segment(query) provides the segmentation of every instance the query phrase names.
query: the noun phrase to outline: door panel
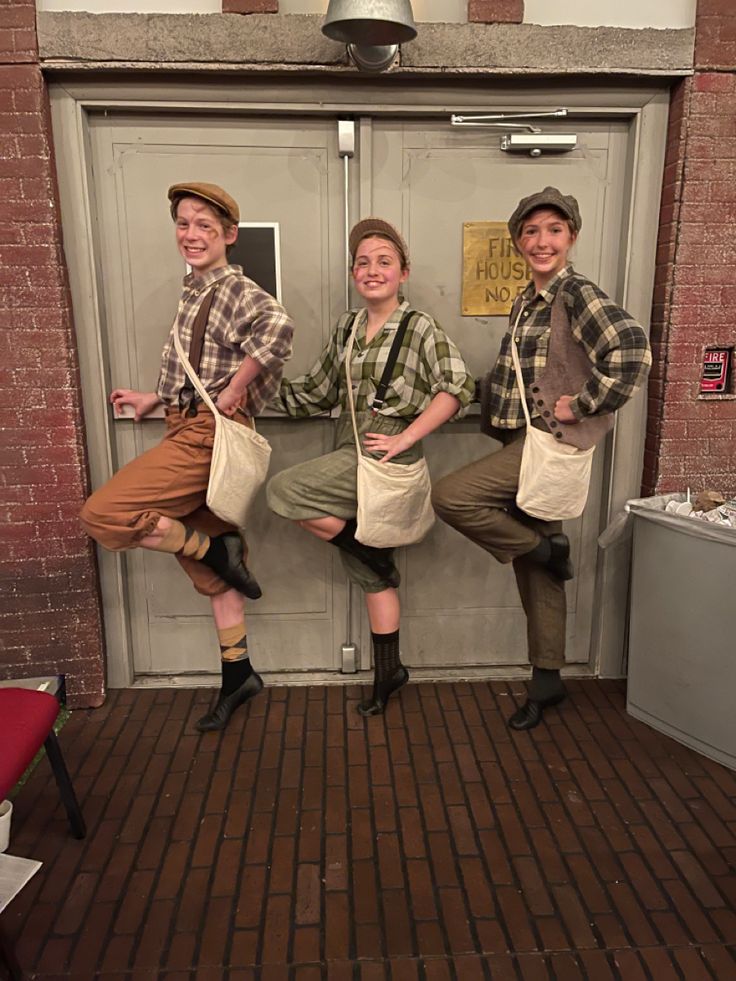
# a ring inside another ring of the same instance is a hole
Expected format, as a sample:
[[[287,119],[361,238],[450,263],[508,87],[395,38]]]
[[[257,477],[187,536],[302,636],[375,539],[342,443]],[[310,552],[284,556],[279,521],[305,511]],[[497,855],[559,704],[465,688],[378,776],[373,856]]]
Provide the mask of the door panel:
[[[284,304],[296,318],[295,354],[287,369],[293,374],[306,369],[319,352],[344,301],[344,265],[341,236],[342,179],[333,123],[325,120],[242,121],[157,119],[97,117],[92,128],[105,332],[104,341],[110,388],[117,386],[151,390],[156,384],[161,349],[176,309],[184,267],[174,243],[173,225],[167,213],[166,190],[170,184],[187,179],[209,180],[227,187],[238,200],[244,220],[280,222]],[[247,608],[249,635],[260,666],[266,670],[333,670],[339,667],[337,653],[345,635],[345,584],[335,553],[268,511],[261,493],[249,529],[250,562],[265,590],[263,599]],[[194,593],[185,575],[169,557],[138,549],[125,554],[135,674],[217,671],[219,660],[208,601]],[[277,418],[261,420],[259,427],[273,445],[271,473],[331,450],[332,424],[328,419],[295,424]],[[116,469],[161,440],[164,422],[153,418],[136,425],[132,420],[116,421],[114,455]]]
[[[397,223],[408,240],[412,268],[406,291],[410,303],[433,314],[460,346],[472,371],[479,376],[492,366],[508,321],[503,317],[461,317],[462,223],[479,220],[506,220],[521,197],[550,184],[576,195],[585,221],[574,259],[576,266],[616,296],[625,170],[626,128],[623,124],[587,125],[583,133],[578,126],[579,149],[570,154],[534,158],[504,154],[498,147],[498,133],[452,128],[445,122],[374,122],[371,142],[372,211]],[[407,663],[419,666],[496,666],[526,663],[526,626],[511,567],[501,565],[439,522],[424,542],[406,551],[403,593],[402,650]],[[589,571],[568,584],[568,662],[588,662],[596,556],[605,450],[598,449],[588,506],[582,519],[568,523],[576,569]],[[427,442],[426,450],[433,480],[493,450],[496,444],[477,434],[477,423],[466,421],[451,423]]]
[[[344,305],[343,164],[337,153],[335,120],[311,118],[143,116],[109,114],[92,118],[91,132],[103,330],[100,352],[109,387],[153,388],[161,349],[175,311],[183,272],[167,211],[166,188],[185,179],[211,180],[229,188],[239,202],[244,220],[280,222],[283,301],[296,323],[295,354],[286,371],[292,376],[307,368],[321,349]],[[615,297],[620,291],[622,221],[625,199],[627,131],[624,124],[587,122],[573,154],[535,159],[502,154],[496,133],[451,128],[445,121],[361,120],[359,150],[350,162],[352,220],[359,218],[358,209],[394,220],[408,239],[413,269],[406,291],[411,304],[434,314],[460,346],[473,372],[480,375],[491,366],[506,326],[504,318],[461,317],[462,222],[507,219],[520,197],[549,183],[578,196],[585,224],[574,263]],[[423,544],[400,551],[403,655],[409,665],[430,668],[502,668],[526,663],[526,627],[512,573],[439,521]],[[272,671],[338,671],[340,646],[348,636],[346,583],[337,552],[269,512],[261,494],[249,530],[250,562],[264,588],[264,598],[247,609],[249,635],[258,667]],[[217,671],[219,658],[208,602],[195,594],[181,570],[169,557],[137,549],[125,555],[127,601],[136,675]],[[568,661],[588,663],[605,449],[597,451],[589,505],[582,519],[568,525],[578,577],[568,586]],[[329,419],[301,421],[264,417],[258,425],[273,445],[271,473],[331,450],[334,422]],[[424,443],[434,479],[494,449],[494,444],[478,433],[477,417],[448,425]],[[116,469],[161,439],[164,423],[155,419],[136,424],[129,420],[115,422],[113,456]],[[369,664],[370,631],[363,613],[356,632],[362,667]]]

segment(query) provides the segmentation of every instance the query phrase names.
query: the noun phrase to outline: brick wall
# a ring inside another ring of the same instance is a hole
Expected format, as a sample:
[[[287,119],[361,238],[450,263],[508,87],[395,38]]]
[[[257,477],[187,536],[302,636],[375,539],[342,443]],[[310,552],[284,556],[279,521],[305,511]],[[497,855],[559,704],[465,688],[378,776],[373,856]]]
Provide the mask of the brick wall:
[[[34,0],[8,0],[3,4],[0,45],[0,313],[2,320],[0,371],[3,397],[0,407],[0,539],[0,678],[65,674],[70,704],[92,706],[104,701],[101,619],[93,554],[75,518],[86,491],[86,470],[77,363],[71,319],[71,306],[62,247],[47,95],[36,52]]]
[[[699,0],[696,28],[695,75],[682,81],[673,92],[663,193],[652,326],[652,336],[655,364],[649,386],[649,408],[643,493],[664,493],[675,489],[712,487],[736,496],[736,397],[698,399],[703,354],[707,345],[736,346],[736,248],[733,243],[733,226],[736,221],[736,11],[731,0]]]
[[[278,0],[222,0],[222,9],[223,13],[237,13],[242,14],[265,13],[278,13]]]
[[[524,15],[524,0],[468,0],[468,22],[473,23],[522,23]]]

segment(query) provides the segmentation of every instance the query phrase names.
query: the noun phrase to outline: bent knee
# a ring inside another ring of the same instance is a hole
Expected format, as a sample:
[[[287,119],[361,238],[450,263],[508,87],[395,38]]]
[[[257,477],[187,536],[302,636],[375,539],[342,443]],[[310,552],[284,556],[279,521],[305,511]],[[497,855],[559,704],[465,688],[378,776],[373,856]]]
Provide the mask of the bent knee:
[[[98,496],[94,492],[85,502],[79,514],[79,519],[85,532],[96,541],[100,541],[100,536],[104,534],[104,529],[105,521],[101,510],[98,506]]]
[[[458,510],[458,504],[457,499],[453,497],[448,481],[442,479],[432,486],[431,498],[431,502],[435,511],[440,518],[448,523],[452,523],[452,516],[456,514]]]

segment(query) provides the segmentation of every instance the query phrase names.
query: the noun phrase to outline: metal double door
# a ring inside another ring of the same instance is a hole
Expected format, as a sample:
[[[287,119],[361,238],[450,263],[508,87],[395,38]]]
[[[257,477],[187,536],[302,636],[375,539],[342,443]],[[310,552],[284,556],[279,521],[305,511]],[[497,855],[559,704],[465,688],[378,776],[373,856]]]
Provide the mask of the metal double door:
[[[208,180],[223,185],[238,199],[244,220],[279,223],[282,299],[295,322],[294,356],[286,371],[293,377],[313,364],[345,306],[345,224],[372,213],[386,218],[402,229],[411,251],[411,275],[404,291],[413,307],[430,311],[459,345],[473,373],[484,373],[496,357],[506,318],[461,316],[462,234],[464,221],[507,219],[520,197],[551,183],[578,196],[586,225],[575,255],[575,265],[616,297],[623,262],[621,224],[625,210],[627,133],[625,122],[587,120],[573,153],[536,159],[506,155],[486,132],[450,128],[448,119],[364,117],[356,121],[355,154],[346,161],[340,154],[337,118],[307,116],[202,117],[108,113],[91,117],[92,191],[102,315],[101,364],[108,385],[150,390],[155,386],[161,348],[174,315],[184,269],[176,249],[166,194],[169,184],[184,180]],[[402,651],[406,664],[433,673],[446,669],[470,675],[526,664],[526,626],[512,572],[438,522],[424,543],[401,551]],[[260,671],[318,676],[342,670],[341,649],[348,639],[358,646],[358,668],[370,665],[370,636],[360,596],[351,597],[337,551],[269,512],[261,495],[248,532],[252,566],[263,586],[264,598],[246,609],[250,646]],[[124,597],[133,675],[161,677],[216,672],[220,659],[207,600],[197,596],[171,557],[136,549],[124,555]],[[599,450],[588,507],[582,519],[569,525],[578,575],[568,587],[568,660],[585,667],[589,658],[604,454]],[[271,473],[331,450],[335,420],[325,417],[303,421],[263,417],[259,427],[273,445]],[[478,432],[477,417],[449,424],[425,441],[425,451],[435,479],[496,448]],[[164,420],[153,417],[140,423],[120,419],[111,426],[111,465],[117,469],[161,439]]]

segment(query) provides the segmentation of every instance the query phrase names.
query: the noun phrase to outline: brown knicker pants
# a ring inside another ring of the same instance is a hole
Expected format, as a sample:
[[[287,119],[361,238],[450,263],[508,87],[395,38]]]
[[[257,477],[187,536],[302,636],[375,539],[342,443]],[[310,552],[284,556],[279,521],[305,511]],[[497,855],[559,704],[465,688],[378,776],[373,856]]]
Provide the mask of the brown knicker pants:
[[[561,522],[547,522],[532,518],[518,509],[515,504],[525,430],[520,430],[499,450],[441,479],[433,488],[433,505],[438,515],[451,526],[503,563],[512,562],[521,599],[527,620],[527,636],[530,662],[535,666],[550,669],[563,667],[565,663],[566,603],[564,583],[544,566],[525,557],[538,543],[540,538],[561,531]]]
[[[86,532],[103,547],[115,551],[131,549],[152,532],[161,516],[178,519],[191,528],[210,536],[236,530],[207,509],[206,502],[215,424],[212,414],[205,408],[199,407],[198,414],[190,419],[173,409],[166,409],[166,432],[162,442],[127,464],[87,499],[79,516]],[[230,587],[202,562],[176,554],[177,559],[199,593],[209,596],[226,592]]]

